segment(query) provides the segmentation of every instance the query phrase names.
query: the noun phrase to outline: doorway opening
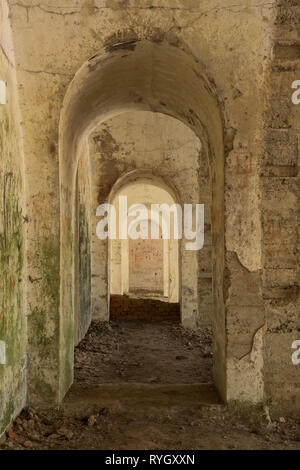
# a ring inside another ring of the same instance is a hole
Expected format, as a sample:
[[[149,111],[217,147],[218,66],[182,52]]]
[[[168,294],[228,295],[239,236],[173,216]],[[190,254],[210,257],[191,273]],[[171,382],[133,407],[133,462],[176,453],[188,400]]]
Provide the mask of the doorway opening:
[[[116,210],[117,221],[120,217],[119,201],[126,201],[130,210],[128,220],[128,235],[126,239],[109,240],[109,260],[110,308],[110,319],[142,319],[146,320],[171,319],[180,321],[179,288],[179,240],[174,238],[174,213],[170,213],[170,221],[165,220],[167,216],[163,213],[153,214],[153,207],[172,207],[176,209],[176,202],[170,193],[166,189],[155,183],[155,178],[150,176],[138,177],[136,172],[134,172],[135,181],[122,186],[116,193],[111,201]],[[170,237],[163,233],[163,228],[170,222]],[[156,238],[150,237],[152,231]],[[136,214],[139,218],[136,224]]]

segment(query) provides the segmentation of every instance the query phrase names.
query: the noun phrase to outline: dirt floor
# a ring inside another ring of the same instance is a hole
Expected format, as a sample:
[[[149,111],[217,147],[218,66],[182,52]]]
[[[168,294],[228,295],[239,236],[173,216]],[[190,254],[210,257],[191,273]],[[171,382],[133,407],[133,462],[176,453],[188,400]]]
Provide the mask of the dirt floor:
[[[75,356],[75,384],[96,384],[132,382],[142,383],[183,384],[203,383],[212,382],[212,361],[211,332],[207,330],[193,332],[182,328],[176,321],[148,322],[139,320],[135,321],[113,321],[105,325],[94,322],[88,333],[76,349]]]
[[[209,330],[192,332],[186,331],[175,322],[113,321],[108,325],[94,321],[87,335],[75,350],[75,382],[60,409],[27,408],[16,420],[0,445],[1,449],[102,449],[110,450],[143,449],[300,449],[300,421],[283,418],[271,421],[267,410],[257,410],[247,414],[236,409],[229,409],[221,403],[212,385],[212,368],[211,336]]]

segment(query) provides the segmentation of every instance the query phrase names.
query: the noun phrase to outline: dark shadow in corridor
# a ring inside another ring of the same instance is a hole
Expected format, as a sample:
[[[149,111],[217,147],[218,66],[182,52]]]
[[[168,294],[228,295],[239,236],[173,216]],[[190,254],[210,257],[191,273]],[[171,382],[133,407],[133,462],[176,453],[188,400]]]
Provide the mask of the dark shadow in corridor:
[[[131,295],[130,296],[124,295],[111,295],[110,300],[110,319],[113,320],[146,320],[150,322],[153,321],[168,320],[180,323],[180,303],[170,303],[161,299],[161,297],[156,299],[151,294],[151,298],[144,297]]]

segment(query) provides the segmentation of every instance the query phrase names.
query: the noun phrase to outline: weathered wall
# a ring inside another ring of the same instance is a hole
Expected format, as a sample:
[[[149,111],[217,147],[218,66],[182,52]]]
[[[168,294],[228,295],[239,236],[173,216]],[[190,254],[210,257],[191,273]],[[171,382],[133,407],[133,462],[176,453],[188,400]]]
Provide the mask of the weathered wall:
[[[1,42],[0,59],[0,80],[6,82],[7,104],[0,104],[0,186],[1,190],[0,205],[0,341],[4,342],[6,351],[6,364],[0,364],[0,435],[26,403],[26,317],[25,294],[26,284],[24,263],[25,259],[25,229],[26,215],[24,203],[24,175],[20,112],[18,106],[18,94],[16,78],[14,57],[6,2],[2,2],[0,6],[0,38]]]
[[[277,413],[300,414],[300,365],[293,365],[291,358],[293,341],[300,339],[300,303],[299,294],[300,272],[300,242],[299,237],[300,177],[299,173],[300,153],[300,105],[293,105],[291,98],[293,91],[291,87],[293,80],[300,80],[300,6],[298,1],[282,0],[275,21],[276,28],[274,34],[274,58],[269,78],[268,108],[265,117],[265,149],[261,164],[263,244],[263,296],[266,314],[265,355],[264,353],[266,399]]]
[[[163,296],[164,290],[164,265],[163,240],[129,240],[129,293],[151,293]]]

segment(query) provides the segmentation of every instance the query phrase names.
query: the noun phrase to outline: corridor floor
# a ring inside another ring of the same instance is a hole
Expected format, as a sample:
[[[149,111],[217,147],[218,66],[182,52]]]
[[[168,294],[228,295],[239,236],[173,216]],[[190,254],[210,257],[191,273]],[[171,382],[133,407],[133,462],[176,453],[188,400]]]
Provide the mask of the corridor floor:
[[[94,322],[86,336],[75,350],[75,384],[95,384],[129,382],[165,384],[187,384],[212,382],[212,367],[211,334],[209,330],[193,331],[185,330],[175,321],[160,321],[148,322],[141,320],[119,320],[106,324]]]
[[[104,324],[94,321],[88,333],[75,352],[75,382],[60,408],[27,408],[18,417],[0,445],[1,450],[26,449],[104,449],[108,450],[141,449],[300,449],[300,422],[282,417],[271,421],[267,410],[246,411],[229,409],[221,403],[212,385],[212,372],[211,336],[209,331],[185,331],[178,323],[169,321],[160,322],[128,321],[122,320]]]

